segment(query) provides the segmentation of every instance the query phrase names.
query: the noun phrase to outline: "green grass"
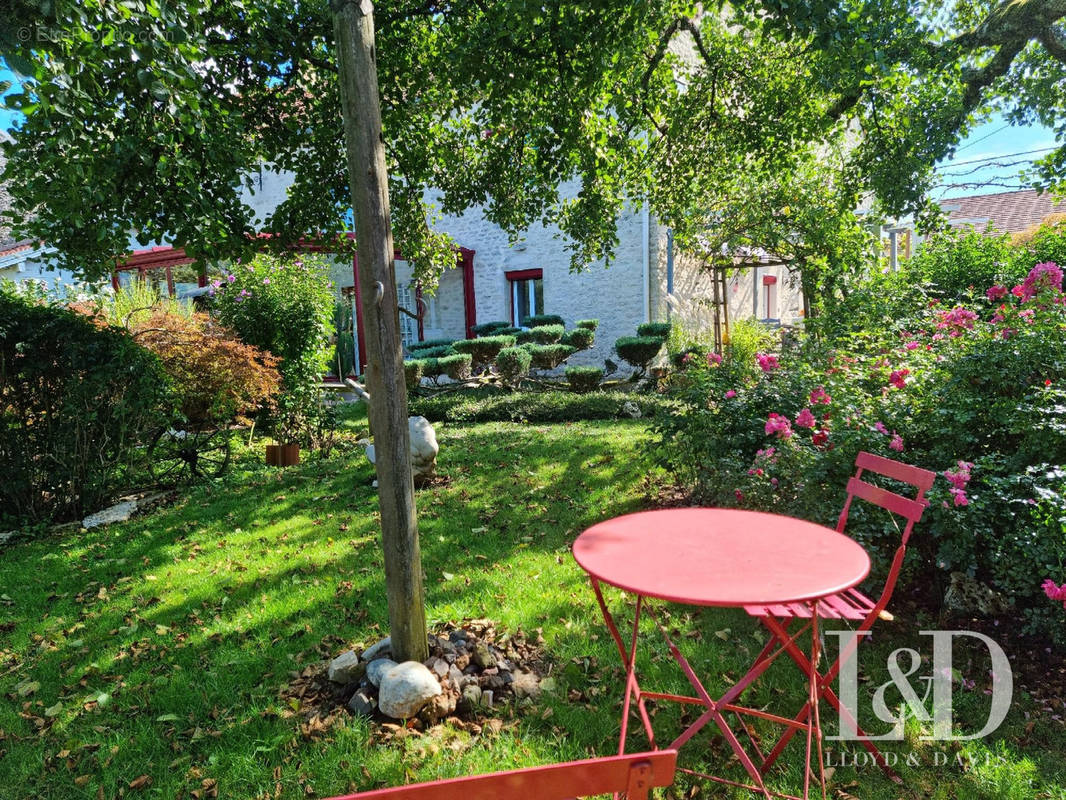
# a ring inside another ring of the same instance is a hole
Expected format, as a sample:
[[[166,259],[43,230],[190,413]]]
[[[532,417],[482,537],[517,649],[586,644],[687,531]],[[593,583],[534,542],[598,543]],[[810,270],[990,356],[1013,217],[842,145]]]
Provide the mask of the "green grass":
[[[498,710],[507,723],[500,733],[473,738],[460,732],[372,743],[366,722],[348,717],[319,740],[305,740],[298,727],[303,718],[278,696],[294,671],[385,635],[387,618],[371,469],[352,440],[365,431],[365,420],[349,415],[346,434],[332,457],[282,471],[262,465],[261,444],[243,452],[223,484],[188,489],[176,504],[125,524],[85,533],[70,532],[10,546],[0,557],[0,766],[0,798],[188,797],[207,780],[216,781],[220,797],[306,797],[615,752],[623,671],[583,574],[568,552],[579,531],[598,520],[646,507],[662,479],[645,454],[651,439],[642,420],[545,425],[494,423],[468,426],[438,425],[441,473],[451,481],[417,494],[429,616],[432,624],[489,616],[505,629],[541,630],[555,667],[558,689],[525,714]],[[911,725],[908,743],[890,743],[883,749],[922,753],[923,766],[900,768],[909,792],[885,780],[876,768],[837,767],[830,786],[862,798],[1066,797],[1065,738],[1057,722],[1040,720],[1026,729],[1026,698],[1019,698],[1004,729],[981,743],[963,743],[976,767],[955,767],[955,750],[916,739],[921,730]],[[673,607],[661,609],[703,675],[737,677],[762,641],[754,624],[742,613]],[[798,705],[804,688],[795,670],[773,667],[744,701],[780,711]],[[639,664],[646,684],[682,690],[686,684],[649,628]],[[705,734],[682,750],[685,765],[728,768],[723,741]],[[901,620],[872,647],[878,652],[921,643],[916,626]],[[680,778],[670,796],[749,796]],[[976,691],[956,708],[957,721],[983,720],[982,696]],[[777,789],[799,790],[800,770],[779,769],[770,781]],[[679,709],[662,705],[654,719],[664,730],[677,720]],[[930,767],[939,749],[951,754],[952,767]],[[646,746],[638,726],[628,743],[631,751]],[[144,773],[153,781],[133,791],[127,784]],[[871,668],[870,692],[888,677]],[[786,756],[795,764],[801,751],[795,744]],[[624,611],[622,598],[611,595],[614,610]]]

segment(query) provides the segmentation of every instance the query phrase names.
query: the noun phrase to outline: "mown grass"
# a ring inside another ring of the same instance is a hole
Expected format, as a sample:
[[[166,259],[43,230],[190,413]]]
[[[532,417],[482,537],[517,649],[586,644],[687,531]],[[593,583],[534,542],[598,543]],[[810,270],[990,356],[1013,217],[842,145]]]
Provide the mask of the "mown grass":
[[[367,722],[349,717],[320,740],[306,740],[299,731],[300,714],[278,696],[291,672],[386,634],[387,620],[371,468],[352,441],[365,423],[357,415],[348,419],[349,436],[332,456],[283,471],[263,465],[260,446],[243,451],[223,484],[188,489],[176,503],[139,519],[88,533],[69,532],[8,547],[0,553],[0,755],[0,797],[207,797],[214,785],[219,797],[306,797],[615,752],[623,672],[583,574],[568,552],[579,531],[602,519],[648,506],[662,479],[646,454],[651,440],[641,420],[547,425],[438,425],[441,470],[450,482],[417,493],[429,618],[435,624],[489,616],[504,630],[542,631],[558,685],[526,713],[497,709],[507,723],[500,732],[476,737],[453,731],[373,743]],[[917,755],[918,766],[900,765],[907,789],[887,781],[874,766],[835,768],[830,789],[862,798],[1066,797],[1065,737],[1058,721],[1024,717],[1031,704],[1018,696],[1007,724],[987,741],[952,746],[918,741],[923,728],[911,724],[906,741],[883,748]],[[747,617],[731,610],[662,608],[701,674],[735,679],[758,650],[762,636]],[[802,703],[803,685],[795,669],[774,667],[744,702],[785,712]],[[898,620],[871,648],[868,691],[885,681],[883,655],[896,646],[920,647],[916,621]],[[666,651],[648,629],[640,662],[646,685],[685,689]],[[732,771],[723,741],[707,732],[685,747],[684,764]],[[956,721],[981,727],[988,699],[977,689],[956,702]],[[669,796],[749,796],[681,777]],[[800,789],[799,744],[771,783],[788,792]],[[677,707],[661,706],[654,719],[665,730],[679,718]],[[636,725],[628,749],[647,746]],[[152,782],[136,790],[128,784],[143,774]],[[624,612],[621,596],[612,595],[613,607]]]

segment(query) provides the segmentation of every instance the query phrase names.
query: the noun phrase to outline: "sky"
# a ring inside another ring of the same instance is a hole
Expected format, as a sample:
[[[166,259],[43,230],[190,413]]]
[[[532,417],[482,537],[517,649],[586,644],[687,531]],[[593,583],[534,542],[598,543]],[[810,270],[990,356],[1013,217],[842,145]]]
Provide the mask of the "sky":
[[[940,185],[933,192],[933,199],[940,199],[1003,192],[1026,187],[1018,180],[1018,172],[1034,159],[1046,154],[1055,143],[1053,130],[1042,126],[1010,127],[1003,118],[998,116],[975,128],[968,137],[961,142],[954,156],[941,162],[938,166]],[[15,112],[0,108],[0,129],[9,130],[15,127],[21,115]],[[14,81],[15,76],[0,63],[0,82]],[[16,86],[8,91],[18,91]]]

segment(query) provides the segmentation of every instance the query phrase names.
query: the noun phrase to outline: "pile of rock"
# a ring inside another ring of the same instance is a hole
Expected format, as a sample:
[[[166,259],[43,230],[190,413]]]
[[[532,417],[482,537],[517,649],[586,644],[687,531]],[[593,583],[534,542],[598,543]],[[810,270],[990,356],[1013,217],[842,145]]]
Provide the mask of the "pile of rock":
[[[380,715],[394,719],[418,719],[429,726],[452,714],[470,718],[501,703],[514,701],[518,705],[532,705],[543,689],[551,689],[552,680],[537,674],[544,671],[539,646],[542,642],[538,634],[536,643],[530,643],[523,635],[496,637],[492,622],[473,619],[460,628],[429,636],[430,657],[423,663],[411,661],[397,663],[392,659],[391,639],[385,638],[358,654],[351,649],[330,661],[327,676],[333,683],[353,690],[348,706],[352,712],[366,716]]]

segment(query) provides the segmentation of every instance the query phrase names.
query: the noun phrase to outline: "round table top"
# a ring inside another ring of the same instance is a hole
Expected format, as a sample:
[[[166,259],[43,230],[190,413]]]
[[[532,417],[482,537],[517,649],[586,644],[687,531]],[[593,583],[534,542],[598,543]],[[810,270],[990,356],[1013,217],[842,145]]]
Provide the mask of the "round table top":
[[[814,600],[857,585],[868,575],[871,560],[861,546],[846,536],[821,525],[781,515],[735,509],[683,508],[636,513],[604,521],[583,532],[573,544],[573,554],[580,566],[594,578],[627,591],[679,603],[713,606],[738,606]]]

